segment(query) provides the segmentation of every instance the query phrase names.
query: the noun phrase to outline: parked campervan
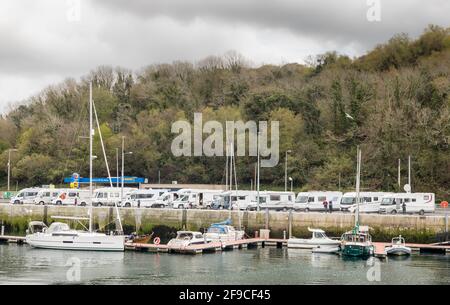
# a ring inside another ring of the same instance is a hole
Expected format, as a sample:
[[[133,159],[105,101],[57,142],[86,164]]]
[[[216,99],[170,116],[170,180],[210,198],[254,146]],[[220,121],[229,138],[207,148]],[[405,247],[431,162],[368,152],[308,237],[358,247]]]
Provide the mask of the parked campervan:
[[[92,202],[93,206],[112,206],[116,205],[121,206],[122,188],[118,187],[107,187],[103,188],[95,189]],[[123,190],[123,198],[124,200],[130,196],[131,192],[136,191],[136,188],[132,188],[125,187]]]
[[[223,192],[220,190],[194,189],[182,189],[178,191],[178,198],[172,202],[172,206],[177,209],[184,208],[211,208],[214,200],[214,199]]]
[[[327,203],[327,209],[329,209],[329,202],[332,202],[332,210],[340,210],[340,201],[342,196],[342,192],[334,191],[312,191],[308,192],[299,192],[293,206],[296,211],[325,211],[324,201],[328,202]]]
[[[52,200],[56,198],[59,194],[60,189],[56,189],[52,188],[54,189],[40,189],[37,195],[35,199],[34,197],[34,203],[37,205],[45,205],[52,204]]]
[[[123,207],[129,207],[148,208],[155,207],[154,205],[160,196],[168,191],[164,189],[138,189],[140,190],[135,190],[129,193],[129,195],[124,202]]]
[[[397,194],[386,195],[382,200],[379,209],[379,213],[395,214],[403,212],[403,207],[405,207],[407,214],[412,214],[417,213],[423,215],[426,213],[431,213],[435,212],[435,193],[395,193]]]
[[[89,190],[75,189],[61,189],[63,190],[59,190],[57,195],[56,197],[52,199],[51,203],[55,205],[74,205],[85,206],[89,204]]]
[[[380,203],[383,197],[392,193],[385,192],[360,192],[359,196],[360,198],[359,203],[359,213],[377,213],[379,209]],[[357,196],[356,192],[348,192],[343,195],[341,199],[341,203],[340,205],[341,211],[348,212],[355,212],[357,206],[356,203],[356,196]]]
[[[150,206],[153,208],[164,208],[171,207],[173,202],[179,197],[179,192],[177,191],[167,191],[158,197],[155,202]]]
[[[293,209],[293,205],[295,200],[295,192],[284,192],[268,191],[259,192],[259,209],[267,209],[271,210],[284,211],[288,210]],[[258,194],[253,194],[252,203],[247,206],[247,210],[257,210],[258,208],[257,200]]]
[[[230,209],[230,202],[232,209],[246,210],[249,205],[251,204],[255,194],[256,194],[256,191],[240,190],[235,191],[226,191],[222,192],[214,197],[213,202],[211,206],[212,209]]]
[[[34,200],[40,190],[39,188],[28,188],[22,190],[16,195],[11,198],[10,201],[11,204],[34,204]]]

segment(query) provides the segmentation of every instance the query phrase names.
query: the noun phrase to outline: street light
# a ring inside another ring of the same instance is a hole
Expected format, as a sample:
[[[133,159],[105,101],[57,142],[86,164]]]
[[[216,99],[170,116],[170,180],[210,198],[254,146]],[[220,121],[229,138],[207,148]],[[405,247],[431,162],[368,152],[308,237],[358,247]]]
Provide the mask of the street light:
[[[131,155],[134,153],[132,152],[124,152],[124,144],[125,138],[126,137],[122,136],[122,169],[121,186],[121,203],[123,202],[124,196],[123,197],[124,189],[124,161],[125,155]]]
[[[291,186],[291,193],[293,190],[293,178],[291,177],[289,177],[289,179]]]
[[[285,154],[285,193],[287,190],[287,170],[288,158],[288,154],[291,153],[291,150],[287,150]]]
[[[10,185],[11,165],[11,152],[15,152],[19,150],[16,149],[9,149],[8,152],[8,156],[7,173],[8,178],[7,179],[7,190],[9,193],[10,189]]]

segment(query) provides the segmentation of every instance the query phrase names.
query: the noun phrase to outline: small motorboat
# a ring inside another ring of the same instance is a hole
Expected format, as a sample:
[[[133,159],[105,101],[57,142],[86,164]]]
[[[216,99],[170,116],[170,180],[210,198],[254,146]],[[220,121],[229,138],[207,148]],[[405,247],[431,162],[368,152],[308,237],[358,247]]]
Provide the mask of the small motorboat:
[[[412,250],[408,247],[405,244],[405,240],[401,235],[398,237],[396,237],[392,239],[391,246],[386,247],[385,250],[387,255],[392,255],[403,256],[410,255]]]
[[[312,237],[313,238],[309,239],[289,238],[287,244],[288,248],[308,249],[312,249],[316,248],[320,246],[331,246],[338,247],[341,241],[332,239],[326,236],[325,232],[323,230],[319,229],[308,228],[308,231],[312,233]]]
[[[231,220],[227,219],[226,221],[219,223],[215,223],[210,226],[205,234],[205,239],[215,242],[231,241],[240,240],[244,238],[245,231],[240,230],[236,230],[231,224]]]
[[[201,244],[205,244],[211,241],[205,238],[201,232],[189,231],[178,231],[177,234],[176,238],[171,239],[167,244],[169,251],[177,252],[175,251],[183,250],[190,246]]]

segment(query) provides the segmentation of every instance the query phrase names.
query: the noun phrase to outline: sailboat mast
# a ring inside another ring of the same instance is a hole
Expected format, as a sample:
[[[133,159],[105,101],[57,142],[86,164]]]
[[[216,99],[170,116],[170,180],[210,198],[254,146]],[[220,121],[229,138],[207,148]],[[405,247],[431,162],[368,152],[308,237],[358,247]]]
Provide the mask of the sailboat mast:
[[[360,196],[360,184],[361,164],[361,151],[358,145],[357,150],[357,168],[356,187],[356,201],[357,207],[356,205],[355,222],[355,227],[358,227],[359,225],[359,216]]]
[[[92,207],[93,195],[93,186],[92,182],[93,176],[93,116],[92,87],[92,82],[90,82],[89,85],[89,91],[90,89],[89,96],[89,178],[90,176],[89,183],[90,200],[89,217],[89,232],[93,232],[93,226],[92,222],[93,218],[93,211]]]

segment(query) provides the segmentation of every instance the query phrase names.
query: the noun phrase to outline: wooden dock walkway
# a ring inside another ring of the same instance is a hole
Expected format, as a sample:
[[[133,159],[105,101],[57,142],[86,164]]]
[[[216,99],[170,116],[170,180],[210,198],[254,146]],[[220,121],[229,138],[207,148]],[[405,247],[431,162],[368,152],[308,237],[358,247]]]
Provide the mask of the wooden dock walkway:
[[[15,243],[22,244],[26,242],[26,238],[21,236],[14,236],[4,235],[0,235],[0,242]]]
[[[425,244],[406,243],[405,246],[409,247],[413,251],[417,251],[421,253],[438,253],[445,254],[449,252],[450,252],[450,245]],[[381,242],[375,242],[373,243],[374,247],[374,253],[375,257],[383,258],[386,257],[385,247],[386,249],[386,247],[391,245],[391,243]]]

